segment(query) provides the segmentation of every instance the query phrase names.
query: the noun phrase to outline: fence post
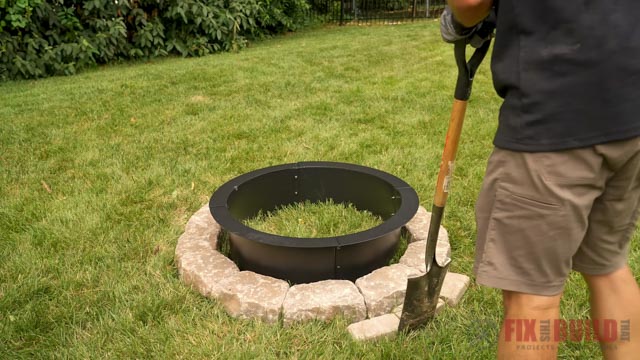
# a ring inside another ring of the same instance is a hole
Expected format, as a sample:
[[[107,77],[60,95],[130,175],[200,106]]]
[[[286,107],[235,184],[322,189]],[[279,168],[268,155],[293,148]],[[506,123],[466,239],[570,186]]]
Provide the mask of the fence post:
[[[412,17],[412,21],[414,21],[416,17],[417,7],[417,0],[413,0],[413,4]]]
[[[339,24],[340,26],[344,25],[344,4],[345,0],[341,0],[340,15],[340,20]]]

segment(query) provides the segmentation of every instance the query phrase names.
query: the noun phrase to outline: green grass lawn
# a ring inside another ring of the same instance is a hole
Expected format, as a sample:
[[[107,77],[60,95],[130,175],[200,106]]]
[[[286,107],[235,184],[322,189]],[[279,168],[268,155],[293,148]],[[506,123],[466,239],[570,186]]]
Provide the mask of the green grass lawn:
[[[373,228],[383,222],[382,218],[373,214],[369,211],[360,211],[352,204],[334,203],[332,199],[320,202],[313,202],[307,201],[279,207],[272,211],[260,212],[255,216],[242,222],[252,228],[267,233],[291,237],[306,238],[317,238],[337,236],[351,234]]]
[[[182,285],[173,262],[174,248],[188,218],[226,181],[248,171],[275,164],[313,160],[350,162],[380,169],[404,179],[416,189],[425,208],[430,205],[450,111],[456,71],[451,47],[441,42],[436,21],[391,26],[326,27],[260,42],[241,52],[190,59],[175,58],[127,65],[107,66],[70,77],[0,84],[0,358],[276,358],[331,359],[458,358],[479,359],[493,357],[501,309],[498,291],[472,285],[458,308],[448,308],[423,331],[377,342],[359,343],[350,339],[343,320],[286,327],[230,318],[219,305]],[[443,224],[449,231],[454,260],[450,270],[471,275],[475,233],[473,208],[489,152],[500,100],[493,92],[487,60],[477,75],[459,150],[455,178]],[[585,318],[588,313],[587,290],[580,277],[573,275],[568,282],[562,306],[566,318]],[[562,344],[560,358],[590,358],[600,353],[597,344]],[[630,255],[635,274],[640,274],[640,249],[637,232]]]

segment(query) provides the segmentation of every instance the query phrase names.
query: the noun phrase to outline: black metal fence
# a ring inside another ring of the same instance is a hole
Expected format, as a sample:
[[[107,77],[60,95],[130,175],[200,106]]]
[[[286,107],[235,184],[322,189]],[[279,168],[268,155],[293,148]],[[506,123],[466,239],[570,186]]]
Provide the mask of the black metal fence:
[[[338,23],[341,25],[347,24],[370,23],[376,22],[389,23],[404,22],[418,19],[433,18],[438,17],[444,8],[447,0],[309,0],[314,14],[325,21]]]

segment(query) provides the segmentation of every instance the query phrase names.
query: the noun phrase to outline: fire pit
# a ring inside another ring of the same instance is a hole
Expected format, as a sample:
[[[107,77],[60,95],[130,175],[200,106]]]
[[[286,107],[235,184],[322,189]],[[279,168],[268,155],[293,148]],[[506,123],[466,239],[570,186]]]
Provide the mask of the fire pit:
[[[351,164],[331,162],[301,162],[270,167],[246,173],[222,185],[212,196],[209,203],[211,213],[216,221],[229,236],[231,258],[241,270],[247,270],[296,283],[306,283],[329,279],[344,279],[352,281],[378,268],[386,265],[395,251],[399,241],[402,227],[415,216],[419,204],[417,194],[406,182],[392,175],[372,168]],[[353,204],[358,210],[366,210],[382,218],[385,222],[370,229],[352,234],[322,238],[295,238],[261,232],[243,224],[243,220],[255,217],[259,212],[273,211],[282,206],[304,201],[321,202],[330,199],[336,203]]]

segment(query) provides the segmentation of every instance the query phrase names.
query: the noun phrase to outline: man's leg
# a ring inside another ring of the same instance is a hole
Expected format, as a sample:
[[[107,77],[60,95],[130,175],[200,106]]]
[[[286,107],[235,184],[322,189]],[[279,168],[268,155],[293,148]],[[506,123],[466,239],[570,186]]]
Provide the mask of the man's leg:
[[[568,169],[569,173],[581,178],[594,173],[590,161],[580,160],[593,154],[587,149],[563,155],[555,161],[556,153],[524,153],[495,149],[488,163],[487,171],[476,207],[477,237],[474,270],[477,283],[503,290],[505,318],[501,329],[498,347],[498,359],[555,359],[558,345],[554,331],[555,321],[560,318],[559,305],[565,281],[571,270],[571,258],[580,244],[587,225],[587,218],[592,200],[601,194],[596,186],[570,185],[584,180],[563,180],[555,183],[546,178],[546,174],[558,168]],[[546,338],[542,340],[541,321],[547,325]],[[589,184],[598,182],[604,188],[604,180],[589,179]],[[571,189],[577,189],[579,196],[572,195]]]
[[[557,342],[553,341],[554,337],[553,332],[549,333],[550,341],[541,341],[540,325],[542,321],[551,321],[551,323],[560,316],[560,302],[561,294],[553,296],[542,296],[503,290],[503,302],[505,314],[498,341],[498,359],[555,359],[557,352]],[[552,325],[549,331],[554,331]]]
[[[615,320],[617,325],[617,337],[613,342],[607,341],[601,341],[602,352],[606,359],[631,359],[640,357],[640,290],[629,267],[626,266],[611,273],[603,275],[593,275],[583,274],[590,291],[591,314],[592,320],[596,320],[601,325],[607,320]],[[628,321],[630,334],[624,334],[621,330],[621,321]],[[607,338],[599,325],[599,329],[595,329],[600,339]]]

